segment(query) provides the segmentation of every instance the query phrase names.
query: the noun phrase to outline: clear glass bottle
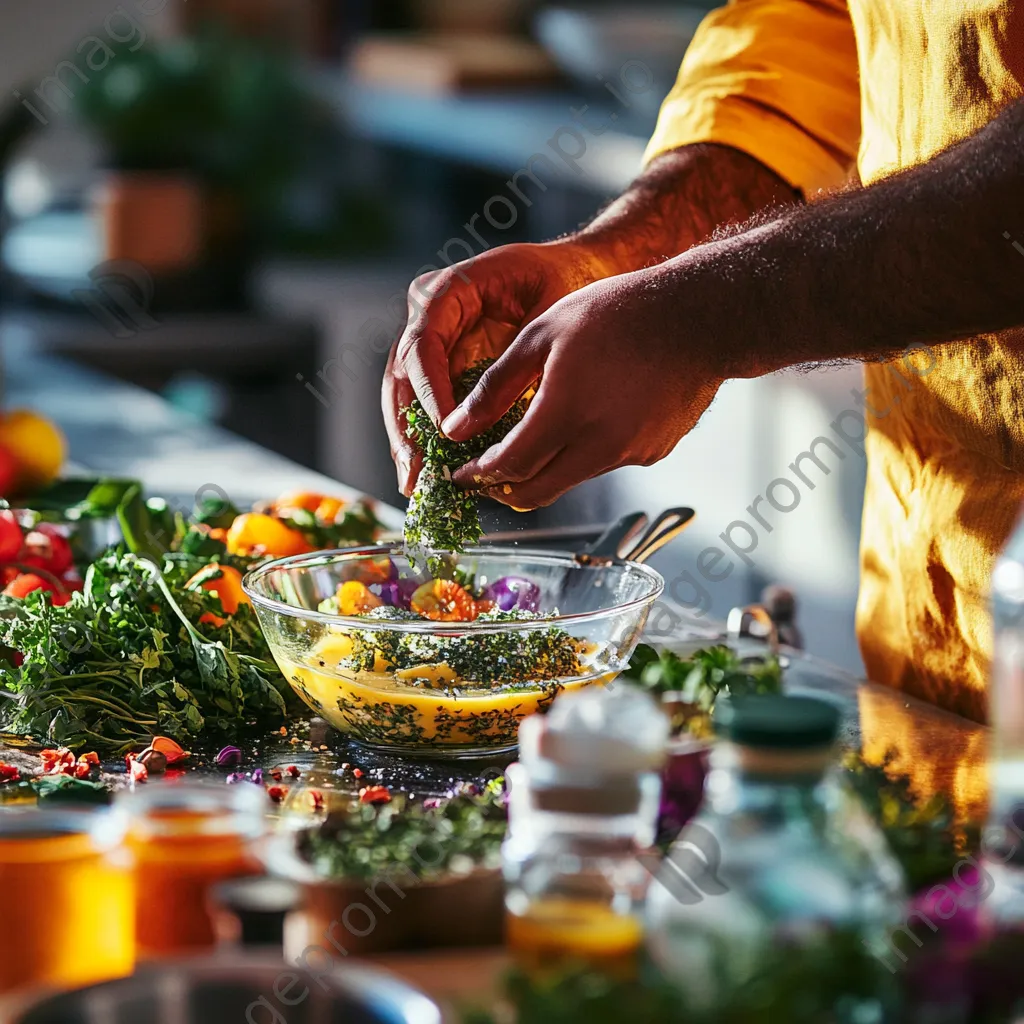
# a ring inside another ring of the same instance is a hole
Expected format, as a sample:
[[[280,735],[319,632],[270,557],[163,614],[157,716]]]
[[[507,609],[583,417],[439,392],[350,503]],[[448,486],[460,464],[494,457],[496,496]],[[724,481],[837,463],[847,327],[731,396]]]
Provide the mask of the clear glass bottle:
[[[758,696],[738,699],[717,709],[715,727],[721,738],[714,750],[702,809],[682,832],[658,872],[647,896],[647,948],[664,975],[679,987],[695,1010],[713,1010],[745,997],[744,986],[760,986],[759,998],[779,1011],[785,1006],[784,986],[798,987],[824,979],[834,970],[853,970],[855,959],[876,974],[892,927],[897,926],[904,895],[902,874],[878,829],[831,769],[839,720],[837,709],[822,701],[804,697]],[[829,1003],[830,1020],[867,1024],[884,1019],[882,999],[873,994],[840,1007]]]
[[[661,786],[658,770],[664,758],[669,721],[649,696],[625,686],[592,689],[559,697],[548,715],[528,718],[520,727],[520,761],[509,768],[506,777],[510,788],[509,833],[502,850],[506,885],[506,940],[521,966],[533,972],[580,964],[628,977],[634,972],[643,941],[642,913],[649,872],[640,859],[654,841]]]

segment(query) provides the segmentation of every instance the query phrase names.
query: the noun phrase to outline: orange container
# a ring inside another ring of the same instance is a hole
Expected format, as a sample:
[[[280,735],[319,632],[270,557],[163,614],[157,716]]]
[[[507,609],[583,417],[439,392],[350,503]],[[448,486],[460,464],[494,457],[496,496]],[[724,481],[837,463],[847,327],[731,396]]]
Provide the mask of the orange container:
[[[0,957],[0,993],[7,994],[19,988],[71,988],[129,975],[134,967],[133,876],[123,849],[124,818],[109,811],[10,809],[0,811],[0,891],[2,898],[3,953]]]
[[[197,953],[216,945],[215,918],[209,899],[210,889],[224,880],[262,873],[262,866],[254,851],[254,844],[265,833],[267,800],[263,787],[248,784],[216,785],[157,783],[124,797],[121,802],[129,814],[128,841],[135,873],[135,933],[139,960]]]

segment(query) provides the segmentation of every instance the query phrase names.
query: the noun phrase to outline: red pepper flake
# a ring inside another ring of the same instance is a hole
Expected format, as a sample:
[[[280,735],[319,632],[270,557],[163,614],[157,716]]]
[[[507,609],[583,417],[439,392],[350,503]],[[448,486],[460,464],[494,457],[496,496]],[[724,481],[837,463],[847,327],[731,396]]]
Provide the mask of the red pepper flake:
[[[289,776],[293,778],[299,778],[301,774],[300,769],[294,765],[289,765],[286,770]]]
[[[268,795],[273,802],[278,803],[283,801],[287,793],[287,788],[282,786],[272,786],[267,789]]]
[[[358,779],[364,777],[364,772],[360,769],[357,768],[353,770],[353,776]]]
[[[324,809],[324,798],[322,792],[315,790],[310,790],[309,793],[314,811],[316,812]]]
[[[75,757],[69,748],[61,747],[57,749],[48,748],[42,751],[40,755],[42,760],[43,774],[50,775],[73,774],[76,761]]]
[[[365,804],[382,804],[390,802],[392,798],[389,789],[384,786],[378,785],[361,789],[359,793],[359,802]]]
[[[17,782],[21,781],[21,777],[19,769],[17,766],[2,762],[0,762],[0,784],[11,782]]]
[[[41,752],[43,775],[65,775],[77,778],[86,778],[94,768],[98,768],[100,764],[99,756],[94,752],[89,752],[76,759],[71,750],[65,747],[55,749],[49,748]]]
[[[280,769],[275,768],[270,770],[269,774],[274,781],[281,781],[282,777],[282,773]]]

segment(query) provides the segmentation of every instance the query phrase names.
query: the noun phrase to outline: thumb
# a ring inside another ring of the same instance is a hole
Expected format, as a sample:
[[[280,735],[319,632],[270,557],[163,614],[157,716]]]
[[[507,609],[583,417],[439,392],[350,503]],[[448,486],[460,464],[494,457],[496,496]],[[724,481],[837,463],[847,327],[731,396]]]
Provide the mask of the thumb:
[[[543,370],[548,350],[548,345],[530,341],[521,334],[518,339],[485,371],[471,393],[444,420],[441,426],[442,431],[450,440],[463,441],[475,436],[493,426],[537,379]]]

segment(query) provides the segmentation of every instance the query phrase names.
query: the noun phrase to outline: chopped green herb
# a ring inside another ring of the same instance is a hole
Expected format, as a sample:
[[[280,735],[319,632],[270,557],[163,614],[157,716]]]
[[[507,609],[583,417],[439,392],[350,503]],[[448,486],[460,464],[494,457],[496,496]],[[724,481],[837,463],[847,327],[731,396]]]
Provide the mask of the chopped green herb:
[[[529,400],[525,397],[518,400],[492,428],[464,442],[452,442],[438,431],[417,400],[405,411],[408,435],[423,449],[423,468],[408,507],[404,530],[407,552],[430,552],[428,564],[433,572],[438,552],[460,552],[479,541],[482,534],[475,494],[456,487],[450,478],[453,472],[501,440],[525,415]],[[456,402],[469,394],[493,360],[483,360],[468,368],[455,383]]]
[[[559,627],[548,626],[535,629],[495,632],[475,632],[456,635],[407,633],[389,630],[353,630],[348,634],[353,640],[353,653],[341,661],[339,667],[349,671],[372,671],[379,655],[393,671],[446,662],[460,678],[477,685],[508,687],[523,684],[570,678],[581,675],[581,642]],[[519,610],[503,611],[494,609],[480,615],[476,621],[497,623],[538,619],[537,614]],[[420,617],[397,609],[376,608],[365,617],[380,619]],[[437,686],[434,682],[423,680],[418,685]],[[543,618],[555,618],[556,611]]]
[[[319,828],[303,835],[300,840],[300,853],[326,878],[367,880],[402,872],[418,882],[478,868],[497,868],[507,823],[502,779],[496,779],[482,787],[470,786],[444,800],[415,803],[402,795],[381,806],[361,805],[348,812],[331,815]]]

